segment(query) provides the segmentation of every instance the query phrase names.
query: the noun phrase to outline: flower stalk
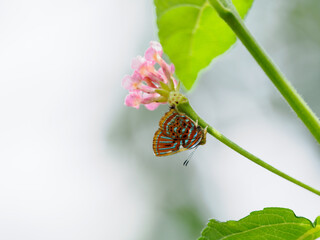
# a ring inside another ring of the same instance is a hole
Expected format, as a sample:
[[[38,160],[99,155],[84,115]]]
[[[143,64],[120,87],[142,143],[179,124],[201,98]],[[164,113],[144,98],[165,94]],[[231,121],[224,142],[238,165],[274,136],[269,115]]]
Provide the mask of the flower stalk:
[[[263,49],[257,42],[247,28],[233,5],[231,1],[223,0],[210,0],[211,5],[214,7],[220,16],[230,27],[248,50],[263,70],[291,107],[309,130],[316,140],[320,143],[320,122],[318,118],[303,99],[297,92],[291,84]]]
[[[320,191],[316,189],[311,187],[304,183],[290,176],[270,165],[254,155],[244,149],[232,141],[215,129],[208,124],[201,118],[197,114],[190,105],[189,102],[187,102],[177,105],[177,111],[184,113],[188,116],[195,121],[198,121],[198,124],[203,128],[207,128],[207,132],[214,137],[232,149],[248,159],[269,171],[295,184],[303,188],[320,196]]]

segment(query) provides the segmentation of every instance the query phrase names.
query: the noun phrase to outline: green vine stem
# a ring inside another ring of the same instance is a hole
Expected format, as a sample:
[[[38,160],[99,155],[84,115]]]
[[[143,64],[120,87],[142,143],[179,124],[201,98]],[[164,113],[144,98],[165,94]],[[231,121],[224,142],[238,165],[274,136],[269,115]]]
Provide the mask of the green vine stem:
[[[189,117],[195,121],[198,120],[198,124],[203,128],[207,127],[207,129],[208,133],[232,149],[253,162],[275,174],[301,187],[320,196],[320,191],[313,188],[307,185],[284,173],[263,161],[259,158],[242,148],[238,145],[223,135],[218,131],[212,127],[207,124],[204,120],[199,117],[190,105],[189,102],[185,102],[187,103],[182,103],[178,105],[177,106],[178,111],[184,113],[189,116]]]
[[[232,4],[230,0],[209,0],[211,4],[216,10],[220,16],[230,27],[238,37],[254,58],[279,91],[306,126],[318,142],[320,144],[320,121],[307,104],[297,92],[294,88],[281,72],[262,48],[257,42],[251,34],[245,25],[243,21],[236,10]]]

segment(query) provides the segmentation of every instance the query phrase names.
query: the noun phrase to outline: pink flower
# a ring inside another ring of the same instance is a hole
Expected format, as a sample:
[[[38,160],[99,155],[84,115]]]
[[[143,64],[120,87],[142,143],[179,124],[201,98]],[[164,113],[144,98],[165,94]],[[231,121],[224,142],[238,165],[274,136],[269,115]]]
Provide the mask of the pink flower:
[[[142,99],[139,93],[135,92],[134,92],[130,93],[130,94],[126,96],[125,100],[125,104],[128,106],[133,107],[138,109],[140,105]]]
[[[123,80],[122,82],[122,86],[132,92],[141,91],[148,93],[153,93],[155,89],[155,86],[152,86],[145,84],[144,83],[143,77],[137,72],[135,71],[132,76],[126,75]]]
[[[180,90],[177,81],[173,78],[174,68],[174,64],[168,65],[162,57],[163,52],[162,47],[159,42],[150,42],[150,47],[146,51],[144,57],[139,56],[133,59],[131,66],[134,71],[132,75],[125,76],[122,81],[122,86],[130,91],[125,100],[125,105],[139,109],[140,104],[144,104],[147,109],[152,110],[156,109],[159,105],[167,102],[170,92]],[[154,66],[158,64],[157,68]]]
[[[154,102],[154,98],[155,100],[157,98],[159,94],[156,93],[152,94],[145,94],[145,96],[139,92],[132,92],[126,96],[125,100],[125,104],[130,107],[139,108],[140,104],[144,104],[147,109],[152,110],[156,109],[159,105],[161,103]]]
[[[160,61],[163,52],[161,44],[157,42],[153,41],[151,41],[150,44],[150,46],[145,53],[145,58],[149,61],[153,61],[157,62]]]

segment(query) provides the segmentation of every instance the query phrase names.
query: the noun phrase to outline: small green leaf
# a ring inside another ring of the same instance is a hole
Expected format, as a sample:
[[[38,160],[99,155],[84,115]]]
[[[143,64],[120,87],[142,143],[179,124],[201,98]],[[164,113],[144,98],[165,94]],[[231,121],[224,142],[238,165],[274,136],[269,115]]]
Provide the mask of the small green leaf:
[[[297,217],[292,210],[283,208],[265,208],[264,210],[252,212],[250,215],[238,221],[234,221],[220,222],[216,220],[210,220],[207,227],[203,231],[201,237],[197,240],[216,240],[220,239],[229,240],[254,240],[258,239],[275,240],[313,240],[320,237],[320,215],[313,224],[309,219],[301,217]]]
[[[215,10],[210,4],[208,0],[154,0],[157,14],[157,21],[159,32],[159,38],[165,52],[174,64],[176,69],[176,74],[180,80],[187,89],[191,89],[195,81],[200,70],[208,66],[212,59],[228,50],[236,41],[236,36],[225,22],[220,18]],[[234,5],[238,11],[241,17],[244,17],[252,4],[253,0],[233,0]]]

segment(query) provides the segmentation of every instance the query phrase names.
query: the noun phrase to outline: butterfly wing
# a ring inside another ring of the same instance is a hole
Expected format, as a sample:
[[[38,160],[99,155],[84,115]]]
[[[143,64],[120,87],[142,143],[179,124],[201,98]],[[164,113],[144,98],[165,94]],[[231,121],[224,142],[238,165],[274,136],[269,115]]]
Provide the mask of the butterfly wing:
[[[183,151],[188,149],[180,148],[182,141],[177,139],[174,139],[164,134],[161,129],[158,129],[155,133],[153,140],[153,150],[155,155],[158,156],[166,156],[174,154]]]
[[[153,139],[153,149],[156,156],[165,156],[170,155],[186,150],[194,148],[200,144],[205,135],[203,130],[193,122],[193,120],[185,115],[180,115],[176,110],[172,109],[161,118],[159,124],[159,128],[156,132]]]
[[[194,122],[188,117],[187,116],[178,114],[176,110],[172,109],[166,113],[161,119],[159,123],[159,126],[165,135],[169,136],[174,139],[189,139],[191,135],[191,131],[192,133],[196,128],[196,126]]]
[[[169,110],[171,111],[166,112],[164,116],[160,119],[159,124],[160,129],[168,136],[170,136],[173,138],[177,138],[177,136],[175,136],[174,127],[178,122],[179,116],[179,114],[173,109]]]
[[[190,149],[194,148],[200,144],[204,136],[204,134],[203,130],[199,127],[195,127],[195,128],[189,131],[188,134],[188,138],[183,140],[182,145],[182,147],[189,149]]]

